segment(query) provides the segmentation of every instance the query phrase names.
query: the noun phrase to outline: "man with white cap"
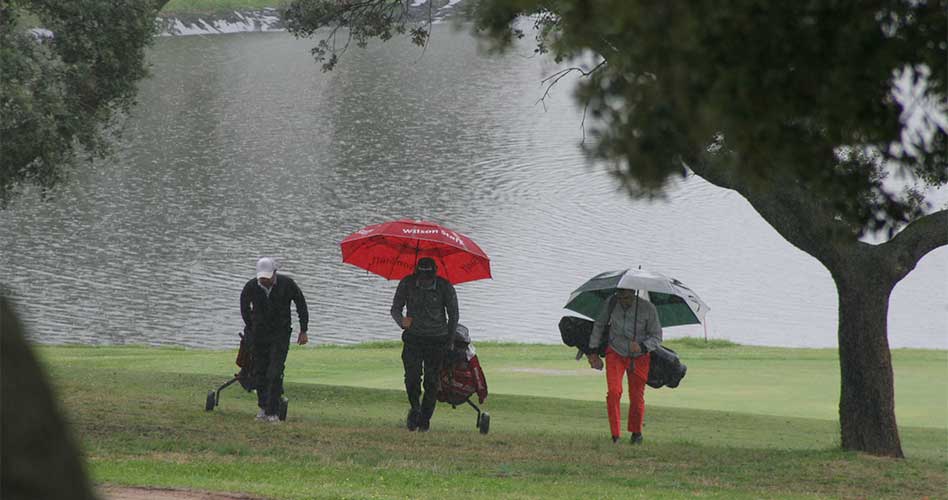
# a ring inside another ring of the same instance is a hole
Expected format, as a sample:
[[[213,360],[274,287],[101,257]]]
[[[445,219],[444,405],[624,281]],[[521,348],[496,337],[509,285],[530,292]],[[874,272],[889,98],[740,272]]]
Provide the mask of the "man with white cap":
[[[300,326],[297,343],[304,346],[307,342],[308,311],[303,293],[293,279],[278,273],[276,264],[272,258],[262,257],[257,261],[255,278],[248,281],[241,292],[240,301],[241,314],[245,324],[245,338],[252,347],[254,356],[254,379],[260,410],[257,416],[258,420],[277,422],[281,397],[283,393],[283,373],[291,336],[290,302],[295,304]]]

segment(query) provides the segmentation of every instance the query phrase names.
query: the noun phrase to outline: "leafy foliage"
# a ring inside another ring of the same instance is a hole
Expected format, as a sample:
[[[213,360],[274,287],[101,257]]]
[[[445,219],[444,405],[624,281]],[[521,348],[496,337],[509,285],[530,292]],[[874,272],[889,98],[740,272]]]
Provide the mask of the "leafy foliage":
[[[719,2],[542,1],[483,0],[478,6],[478,25],[495,40],[510,40],[516,15],[555,16],[554,30],[547,21],[539,32],[542,45],[560,59],[577,59],[591,55],[606,62],[580,85],[578,93],[593,118],[593,144],[589,151],[596,157],[614,162],[616,172],[634,194],[652,194],[661,190],[667,177],[686,174],[686,167],[701,161],[721,162],[750,183],[777,185],[791,179],[810,191],[858,233],[864,231],[893,230],[923,214],[926,208],[915,195],[897,192],[884,184],[890,170],[936,186],[948,182],[945,106],[947,35],[945,2],[883,2],[873,8],[857,1],[772,2],[748,0],[723,5]],[[901,102],[893,96],[894,81],[905,74],[914,79],[928,75],[922,98],[939,109],[921,116],[932,136],[903,148],[907,111],[918,102]]]
[[[320,28],[328,28],[328,33],[320,39],[311,51],[316,61],[322,63],[323,70],[332,70],[338,62],[339,54],[345,51],[353,40],[358,47],[365,48],[370,39],[389,40],[395,35],[408,35],[415,45],[424,46],[428,41],[433,6],[429,2],[424,10],[412,8],[413,2],[394,0],[295,0],[290,3],[283,12],[287,30],[298,37],[314,37]],[[346,29],[345,40],[336,44],[339,29]]]
[[[144,49],[154,35],[156,13],[167,0],[0,0],[0,113],[3,117],[0,129],[0,205],[7,203],[24,184],[35,184],[46,190],[55,187],[67,174],[68,168],[78,160],[108,154],[109,144],[105,132],[116,116],[129,109],[134,101],[137,81],[146,75]],[[26,15],[36,18],[46,31],[26,29],[19,21]]]

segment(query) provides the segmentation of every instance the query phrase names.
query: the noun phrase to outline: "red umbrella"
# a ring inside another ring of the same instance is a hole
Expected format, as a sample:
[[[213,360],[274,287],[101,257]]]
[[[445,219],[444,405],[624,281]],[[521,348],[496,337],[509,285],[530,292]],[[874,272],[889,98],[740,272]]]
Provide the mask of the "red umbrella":
[[[400,279],[412,273],[418,260],[423,257],[431,257],[436,261],[439,275],[455,284],[491,277],[489,259],[476,243],[465,235],[431,222],[403,219],[368,226],[346,237],[341,243],[343,262],[352,264],[388,279]]]

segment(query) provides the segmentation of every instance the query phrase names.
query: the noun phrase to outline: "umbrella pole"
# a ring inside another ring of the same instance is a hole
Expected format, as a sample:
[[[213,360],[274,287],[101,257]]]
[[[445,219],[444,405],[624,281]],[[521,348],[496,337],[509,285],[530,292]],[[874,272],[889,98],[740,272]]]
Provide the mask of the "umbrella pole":
[[[634,295],[635,299],[635,306],[633,318],[633,341],[637,341],[637,313],[639,302],[639,291],[637,288]]]

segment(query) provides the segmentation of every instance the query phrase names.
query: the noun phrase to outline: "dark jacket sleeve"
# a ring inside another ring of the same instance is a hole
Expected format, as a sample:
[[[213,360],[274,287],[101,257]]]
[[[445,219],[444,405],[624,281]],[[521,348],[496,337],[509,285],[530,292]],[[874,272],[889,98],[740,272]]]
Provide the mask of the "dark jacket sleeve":
[[[307,331],[308,327],[308,321],[309,319],[308,310],[304,295],[302,291],[297,284],[293,280],[292,284],[294,289],[293,292],[292,299],[295,304],[300,326],[300,331],[303,332]]]
[[[403,310],[407,302],[408,284],[409,279],[406,277],[401,280],[398,285],[393,300],[390,312],[391,316],[399,327],[402,328]]]
[[[454,335],[456,331],[459,320],[459,310],[457,297],[455,287],[445,280],[445,295],[444,299],[448,322],[448,327],[449,343],[453,343]]]
[[[252,291],[251,286],[255,285],[252,279],[244,286],[240,295],[240,311],[245,327],[245,332],[252,327],[253,314],[251,304],[251,295]]]

